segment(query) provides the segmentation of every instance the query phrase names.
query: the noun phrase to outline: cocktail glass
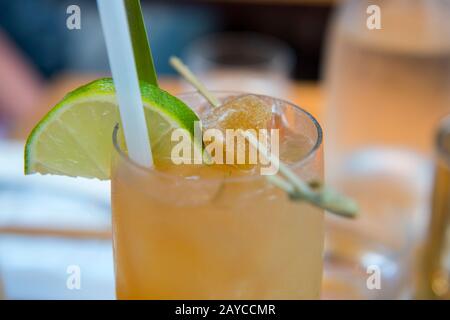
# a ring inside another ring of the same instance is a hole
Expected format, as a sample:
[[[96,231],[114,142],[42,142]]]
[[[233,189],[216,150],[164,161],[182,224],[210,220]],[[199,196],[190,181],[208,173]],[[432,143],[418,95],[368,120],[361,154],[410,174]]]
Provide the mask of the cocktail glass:
[[[311,299],[320,297],[324,229],[324,211],[305,202],[291,201],[286,193],[268,183],[264,176],[258,174],[224,178],[213,173],[213,168],[197,167],[187,168],[193,172],[185,177],[164,172],[142,168],[131,161],[118,142],[118,128],[113,137],[115,148],[112,169],[112,201],[113,231],[117,298],[122,299]],[[318,123],[309,113],[290,103],[269,97],[264,97],[283,121],[285,127],[305,136],[311,143],[306,156],[291,165],[295,172],[306,181],[322,179],[323,174],[322,151],[322,132]],[[178,96],[201,116],[209,106],[204,98],[197,92]],[[238,93],[215,92],[216,96],[222,101]]]

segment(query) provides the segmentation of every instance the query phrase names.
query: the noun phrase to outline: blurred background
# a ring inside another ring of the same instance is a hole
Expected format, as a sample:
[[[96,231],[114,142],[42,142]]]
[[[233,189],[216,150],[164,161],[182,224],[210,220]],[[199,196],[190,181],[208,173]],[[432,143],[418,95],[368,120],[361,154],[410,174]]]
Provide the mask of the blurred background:
[[[327,182],[357,199],[361,206],[361,218],[352,222],[329,218],[327,224],[323,293],[323,299],[400,299],[449,297],[450,237],[448,230],[450,210],[449,174],[450,156],[449,120],[442,120],[450,111],[450,0],[348,0],[141,0],[157,71],[163,87],[173,93],[192,89],[180,81],[167,62],[171,55],[180,56],[211,89],[250,91],[283,98],[301,106],[318,118],[325,131],[325,150]],[[0,0],[0,288],[1,296],[10,299],[71,299],[84,298],[113,299],[114,291],[109,209],[109,183],[60,177],[23,176],[23,152],[24,140],[37,121],[70,90],[93,79],[108,75],[108,60],[95,0]],[[82,289],[67,290],[66,279],[72,265],[80,266],[83,276]],[[70,30],[66,24],[70,5],[77,5],[81,11],[81,28]],[[378,269],[381,279],[381,288],[368,285],[370,278]]]

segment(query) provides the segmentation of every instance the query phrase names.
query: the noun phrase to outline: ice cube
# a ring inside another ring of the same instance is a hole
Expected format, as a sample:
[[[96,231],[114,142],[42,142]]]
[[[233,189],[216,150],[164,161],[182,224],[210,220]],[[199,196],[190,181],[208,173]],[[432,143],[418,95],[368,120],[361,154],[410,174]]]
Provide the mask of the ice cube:
[[[215,128],[223,131],[226,129],[255,129],[255,130],[267,128],[272,115],[271,106],[260,98],[254,95],[244,95],[230,100],[226,102],[221,106],[210,110],[203,119],[203,127],[206,129]]]
[[[217,129],[222,132],[224,139],[224,148],[222,158],[224,162],[229,161],[227,151],[230,152],[230,144],[227,144],[227,129],[231,129],[235,130],[239,129],[246,130],[252,129],[256,131],[255,134],[258,135],[260,129],[268,129],[272,116],[271,106],[262,99],[254,95],[246,95],[228,100],[222,106],[211,109],[202,119],[203,127],[205,130],[212,129]],[[234,154],[233,165],[239,165],[239,169],[251,169],[255,163],[251,160],[250,153],[251,148],[255,152],[248,142],[243,142],[238,139],[236,144],[234,144]],[[242,154],[245,160],[242,163],[242,156],[239,160],[238,154]]]

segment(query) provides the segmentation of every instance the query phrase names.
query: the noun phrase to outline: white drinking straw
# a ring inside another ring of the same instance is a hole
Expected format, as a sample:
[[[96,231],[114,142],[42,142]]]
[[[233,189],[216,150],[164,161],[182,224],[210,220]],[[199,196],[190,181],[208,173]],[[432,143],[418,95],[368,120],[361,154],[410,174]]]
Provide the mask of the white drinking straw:
[[[110,66],[116,90],[116,92],[125,140],[130,158],[140,165],[150,168],[153,164],[152,156],[143,106],[134,56],[128,21],[125,8],[124,0],[97,0],[103,31],[105,37]]]

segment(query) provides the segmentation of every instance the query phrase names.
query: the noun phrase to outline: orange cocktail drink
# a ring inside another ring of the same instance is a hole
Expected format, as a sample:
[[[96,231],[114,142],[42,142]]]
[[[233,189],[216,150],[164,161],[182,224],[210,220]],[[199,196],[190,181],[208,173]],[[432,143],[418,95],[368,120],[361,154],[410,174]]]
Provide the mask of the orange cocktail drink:
[[[112,199],[114,247],[117,297],[121,299],[308,299],[319,298],[322,273],[322,255],[324,231],[323,222],[323,210],[302,201],[292,201],[286,193],[272,185],[260,173],[231,166],[200,165],[194,166],[170,166],[161,170],[142,168],[131,161],[116,141],[112,171]],[[321,136],[321,128],[313,117],[303,110],[289,103],[268,97],[263,97],[272,107],[274,124],[280,131],[280,158],[286,163],[305,181],[321,180],[323,175]],[[179,96],[201,116],[210,107],[198,93]],[[230,94],[217,92],[219,99],[226,99]]]

